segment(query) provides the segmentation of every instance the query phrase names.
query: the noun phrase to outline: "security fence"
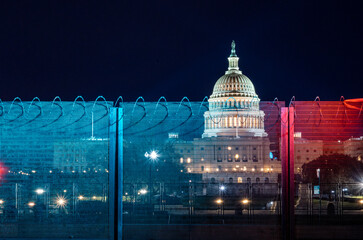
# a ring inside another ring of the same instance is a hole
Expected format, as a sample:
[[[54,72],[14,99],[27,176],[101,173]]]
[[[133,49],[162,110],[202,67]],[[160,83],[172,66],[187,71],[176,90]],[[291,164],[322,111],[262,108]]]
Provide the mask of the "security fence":
[[[280,239],[283,213],[283,191],[281,161],[281,130],[286,122],[282,121],[281,110],[287,103],[279,101],[259,102],[264,115],[254,117],[254,121],[248,120],[248,108],[236,110],[233,100],[221,108],[222,113],[220,118],[208,115],[209,106],[206,98],[201,102],[191,102],[185,97],[179,102],[168,102],[162,97],[156,102],[147,102],[141,97],[134,102],[123,102],[122,97],[111,103],[99,96],[94,102],[86,102],[79,96],[72,102],[64,102],[58,97],[51,102],[43,102],[36,98],[29,102],[22,102],[18,97],[11,102],[0,102],[0,238],[112,239],[123,234],[123,239],[181,239],[238,237],[268,239]],[[346,101],[324,102],[317,99],[307,102],[291,101],[288,105],[294,108],[294,180],[293,202],[295,214],[296,237],[309,238],[314,226],[362,226],[363,202],[363,170],[361,166],[363,147],[362,106]],[[236,133],[233,137],[202,137],[207,124],[211,126],[223,126]],[[243,128],[262,125],[256,121],[263,118],[264,133],[256,136],[243,136]],[[223,111],[237,111],[236,117],[225,118]],[[333,234],[328,232],[325,238],[330,238]],[[244,111],[241,118],[238,111]]]

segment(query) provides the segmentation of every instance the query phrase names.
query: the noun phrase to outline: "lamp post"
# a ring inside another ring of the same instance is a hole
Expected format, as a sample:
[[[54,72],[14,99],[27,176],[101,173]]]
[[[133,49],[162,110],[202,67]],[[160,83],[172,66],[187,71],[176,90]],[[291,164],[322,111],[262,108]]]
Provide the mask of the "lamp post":
[[[222,203],[222,207],[221,212],[222,210],[222,216],[224,216],[224,192],[226,188],[224,185],[222,185],[219,187]]]
[[[152,170],[152,164],[158,160],[159,156],[157,151],[153,150],[150,153],[146,152],[145,152],[144,156],[150,161],[149,164],[149,183],[148,187],[149,191],[149,201],[150,207],[152,204],[151,198],[152,192],[151,190],[152,186],[152,176],[151,178]]]

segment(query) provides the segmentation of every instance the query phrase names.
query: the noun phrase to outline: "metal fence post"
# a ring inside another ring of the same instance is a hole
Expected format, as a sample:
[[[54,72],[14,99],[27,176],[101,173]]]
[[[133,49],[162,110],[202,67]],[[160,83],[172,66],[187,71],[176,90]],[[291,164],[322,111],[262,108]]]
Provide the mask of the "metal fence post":
[[[123,109],[116,107],[114,108],[110,108],[109,140],[109,233],[110,239],[118,240],[122,240],[122,215],[123,175]]]
[[[281,176],[282,184],[282,235],[284,240],[294,239],[294,173],[294,111],[294,107],[281,107],[281,156],[282,172]]]

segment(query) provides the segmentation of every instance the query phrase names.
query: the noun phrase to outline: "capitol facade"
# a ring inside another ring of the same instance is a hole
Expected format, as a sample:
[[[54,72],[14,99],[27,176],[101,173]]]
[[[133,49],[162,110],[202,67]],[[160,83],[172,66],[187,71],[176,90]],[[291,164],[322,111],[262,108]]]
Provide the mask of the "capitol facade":
[[[197,138],[192,141],[178,141],[175,145],[176,152],[181,156],[180,161],[188,172],[202,174],[204,181],[214,183],[264,183],[277,182],[278,173],[281,172],[281,163],[270,154],[270,141],[264,127],[264,119],[265,113],[259,108],[260,104],[260,100],[256,92],[252,82],[239,68],[235,45],[233,40],[232,45],[231,53],[228,59],[229,64],[228,69],[223,76],[218,79],[213,89],[213,92],[209,99],[209,110],[204,113],[204,132],[200,138]]]

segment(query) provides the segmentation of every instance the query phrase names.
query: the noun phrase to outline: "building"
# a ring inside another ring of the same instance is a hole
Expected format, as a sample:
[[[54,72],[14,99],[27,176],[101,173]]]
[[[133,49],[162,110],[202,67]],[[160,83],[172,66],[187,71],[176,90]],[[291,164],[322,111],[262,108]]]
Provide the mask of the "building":
[[[358,138],[351,138],[345,141],[344,142],[344,151],[346,155],[357,158],[358,162],[362,160],[363,152],[363,136],[362,136]]]
[[[213,92],[208,101],[209,105],[209,109],[204,114],[204,131],[201,138],[196,138],[192,141],[180,141],[175,144],[177,152],[181,155],[180,162],[183,163],[187,171],[191,173],[198,173],[203,175],[203,180],[209,182],[247,183],[276,182],[278,173],[281,171],[280,162],[271,154],[270,145],[270,141],[264,127],[264,119],[265,115],[264,111],[260,110],[260,100],[256,92],[252,82],[239,68],[234,42],[232,42],[232,48],[231,53],[228,59],[229,64],[228,69],[223,76],[218,79],[214,87]]]

